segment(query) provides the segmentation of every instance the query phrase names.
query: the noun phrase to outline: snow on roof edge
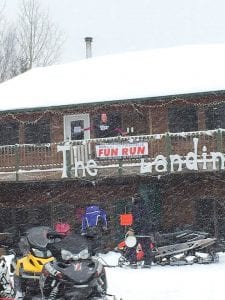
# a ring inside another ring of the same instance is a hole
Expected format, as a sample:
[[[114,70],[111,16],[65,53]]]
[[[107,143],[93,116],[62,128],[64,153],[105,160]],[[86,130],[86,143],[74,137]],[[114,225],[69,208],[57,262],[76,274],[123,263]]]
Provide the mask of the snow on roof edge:
[[[113,104],[119,104],[117,103],[123,104],[132,102],[136,102],[153,101],[168,100],[170,101],[176,98],[185,97],[190,97],[194,95],[204,95],[204,96],[216,94],[214,95],[224,94],[225,96],[225,90],[219,90],[217,91],[207,91],[188,93],[179,94],[167,95],[158,96],[146,97],[135,98],[123,99],[104,101],[89,102],[72,104],[66,104],[46,106],[25,107],[0,110],[0,115],[2,114],[16,112],[18,113],[23,112],[33,112],[47,110],[52,110],[65,109],[78,107],[85,106],[95,106]]]

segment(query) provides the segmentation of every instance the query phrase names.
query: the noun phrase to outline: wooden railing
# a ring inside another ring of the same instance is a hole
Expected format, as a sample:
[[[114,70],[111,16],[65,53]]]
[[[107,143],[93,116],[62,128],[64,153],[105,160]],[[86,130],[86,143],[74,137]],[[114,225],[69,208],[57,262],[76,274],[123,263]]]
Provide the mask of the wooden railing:
[[[170,156],[176,154],[183,158],[189,153],[195,151],[193,139],[197,139],[197,154],[201,159],[204,152],[206,157],[209,157],[211,152],[218,152],[225,153],[225,129],[219,129],[217,130],[192,132],[184,133],[168,133],[162,134],[134,136],[123,136],[99,139],[94,139],[83,141],[78,141],[44,144],[21,144],[4,146],[0,146],[0,180],[27,180],[22,174],[38,174],[37,179],[43,179],[41,174],[53,173],[58,174],[56,177],[49,176],[48,179],[57,178],[61,178],[62,170],[66,167],[67,177],[74,177],[74,166],[77,161],[85,163],[91,160],[95,161],[99,169],[107,169],[108,166],[117,168],[121,170],[130,165],[139,166],[142,158],[146,163],[153,161],[160,155],[169,160]],[[96,157],[96,146],[99,145],[134,145],[147,142],[148,153],[144,155],[139,155]],[[64,156],[60,149],[66,145],[68,150]],[[27,179],[34,179],[34,176]],[[14,176],[9,177],[10,173]]]

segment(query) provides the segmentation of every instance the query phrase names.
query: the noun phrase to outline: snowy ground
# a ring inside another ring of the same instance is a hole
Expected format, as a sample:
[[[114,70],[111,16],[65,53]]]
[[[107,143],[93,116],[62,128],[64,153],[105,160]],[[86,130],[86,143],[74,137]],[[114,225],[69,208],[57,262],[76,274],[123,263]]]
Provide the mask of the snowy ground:
[[[106,268],[108,283],[108,292],[116,295],[118,300],[184,300],[221,300],[225,299],[225,253],[219,253],[219,263],[203,264],[197,264],[181,266],[163,266],[155,265],[150,269],[127,269],[116,267]],[[118,258],[117,254],[110,253],[104,256],[104,259],[108,264],[113,265]]]

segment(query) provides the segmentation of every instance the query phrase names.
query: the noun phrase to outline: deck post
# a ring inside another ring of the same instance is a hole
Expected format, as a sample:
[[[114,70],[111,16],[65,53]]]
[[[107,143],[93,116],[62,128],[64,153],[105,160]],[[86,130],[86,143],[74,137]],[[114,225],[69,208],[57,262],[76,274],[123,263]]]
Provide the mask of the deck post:
[[[16,177],[16,181],[19,181],[19,166],[20,162],[19,155],[19,146],[17,143],[15,146],[15,167]]]
[[[222,131],[219,129],[218,129],[216,134],[216,138],[217,150],[218,152],[222,152]]]
[[[167,132],[165,136],[165,140],[166,146],[165,144],[166,148],[166,153],[168,164],[168,170],[170,170],[171,166],[171,162],[169,158],[171,153],[171,138],[168,132]]]

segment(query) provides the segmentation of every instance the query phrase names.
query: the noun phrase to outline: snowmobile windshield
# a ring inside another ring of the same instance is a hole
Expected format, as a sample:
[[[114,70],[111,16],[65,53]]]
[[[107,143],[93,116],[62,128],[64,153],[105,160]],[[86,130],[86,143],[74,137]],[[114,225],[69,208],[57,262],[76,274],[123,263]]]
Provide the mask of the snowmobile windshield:
[[[63,260],[76,259],[87,259],[90,255],[90,246],[86,238],[85,237],[78,234],[72,234],[68,236],[67,236],[59,242],[48,246],[51,246],[51,250],[53,254],[55,253],[56,256],[60,255]]]
[[[46,248],[47,244],[50,243],[50,239],[47,236],[47,234],[53,231],[50,227],[44,226],[41,226],[37,227],[33,227],[28,230],[27,229],[26,236],[30,244],[33,248],[37,248],[40,249]]]

